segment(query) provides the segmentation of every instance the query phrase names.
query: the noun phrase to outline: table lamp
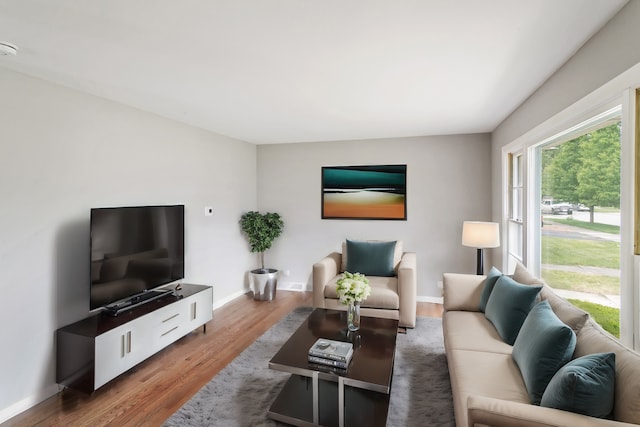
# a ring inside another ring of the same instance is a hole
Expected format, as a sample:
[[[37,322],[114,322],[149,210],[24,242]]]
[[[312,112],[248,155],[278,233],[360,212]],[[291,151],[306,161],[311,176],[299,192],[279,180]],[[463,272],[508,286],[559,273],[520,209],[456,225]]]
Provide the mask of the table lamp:
[[[464,246],[477,248],[477,275],[483,275],[483,250],[486,248],[494,248],[500,246],[499,227],[499,223],[474,221],[464,221],[462,235],[462,245]]]

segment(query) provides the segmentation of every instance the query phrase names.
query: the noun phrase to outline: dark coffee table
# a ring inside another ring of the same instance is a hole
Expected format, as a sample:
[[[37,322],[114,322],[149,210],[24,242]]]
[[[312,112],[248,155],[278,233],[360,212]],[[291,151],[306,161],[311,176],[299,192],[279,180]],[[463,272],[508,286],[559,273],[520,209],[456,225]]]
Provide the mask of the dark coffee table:
[[[292,374],[267,413],[269,418],[295,426],[385,426],[388,412],[398,325],[397,320],[368,317],[362,317],[360,331],[347,333],[346,311],[315,309],[305,321],[269,362],[269,368]],[[307,351],[319,337],[354,343],[354,354],[347,370],[335,372],[330,368],[324,368],[308,364]]]

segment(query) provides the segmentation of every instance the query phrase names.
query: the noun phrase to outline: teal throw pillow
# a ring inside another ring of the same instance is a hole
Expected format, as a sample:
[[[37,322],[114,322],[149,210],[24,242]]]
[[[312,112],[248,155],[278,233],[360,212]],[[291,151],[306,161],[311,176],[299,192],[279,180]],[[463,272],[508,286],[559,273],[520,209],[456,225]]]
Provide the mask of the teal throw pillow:
[[[396,241],[386,242],[353,241],[347,239],[346,244],[347,260],[346,271],[353,273],[359,273],[370,276],[381,276],[388,277],[395,276],[394,267],[394,254]]]
[[[487,276],[482,292],[479,307],[480,311],[485,312],[488,300],[497,280],[502,274],[494,265],[491,269]]]
[[[544,392],[556,372],[570,360],[575,349],[576,341],[576,336],[573,330],[565,324],[556,316],[548,302],[544,300],[536,305],[528,315],[513,346],[512,357],[520,370],[532,404],[539,405]]]
[[[611,414],[614,404],[615,374],[615,353],[597,353],[583,356],[568,363],[557,372],[550,382],[541,399],[541,406],[559,409],[599,418],[606,418]]]
[[[508,276],[504,275],[497,279],[496,283],[487,303],[485,313],[486,318],[491,321],[504,342],[510,345],[514,343],[522,325],[532,307],[535,305],[535,301],[542,286],[526,285],[518,283]]]

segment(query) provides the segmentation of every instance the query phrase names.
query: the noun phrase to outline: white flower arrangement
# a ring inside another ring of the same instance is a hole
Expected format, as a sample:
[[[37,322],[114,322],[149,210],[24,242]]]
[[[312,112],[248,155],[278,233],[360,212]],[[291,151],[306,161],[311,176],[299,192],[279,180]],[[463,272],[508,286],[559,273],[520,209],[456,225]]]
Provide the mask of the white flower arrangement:
[[[371,288],[369,284],[369,280],[362,274],[358,273],[351,273],[345,271],[341,278],[337,282],[337,286],[336,290],[341,303],[347,305],[356,302],[361,302],[369,296],[371,292]]]

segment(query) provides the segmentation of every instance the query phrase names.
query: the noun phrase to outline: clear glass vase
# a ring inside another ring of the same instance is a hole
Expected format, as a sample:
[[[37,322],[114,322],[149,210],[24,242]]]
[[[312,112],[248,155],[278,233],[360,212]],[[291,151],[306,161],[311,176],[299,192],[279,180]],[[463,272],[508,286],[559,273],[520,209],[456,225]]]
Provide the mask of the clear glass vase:
[[[355,331],[359,330],[360,326],[360,302],[355,302],[353,303],[349,303],[347,307],[347,313],[348,331]]]

